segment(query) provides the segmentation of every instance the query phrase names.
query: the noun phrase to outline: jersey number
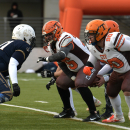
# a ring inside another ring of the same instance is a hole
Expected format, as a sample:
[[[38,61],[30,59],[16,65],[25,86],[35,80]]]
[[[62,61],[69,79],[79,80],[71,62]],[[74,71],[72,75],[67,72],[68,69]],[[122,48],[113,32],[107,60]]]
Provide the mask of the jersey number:
[[[114,58],[106,60],[108,61],[100,60],[100,61],[104,63],[108,64],[113,68],[118,68],[118,69],[123,67],[124,65],[124,64],[120,59],[114,57]]]
[[[113,34],[108,34],[108,37],[107,35],[106,41],[110,41],[111,37]]]
[[[0,46],[1,51],[2,50],[11,43],[14,41],[8,41],[6,42],[1,45]]]
[[[73,70],[77,68],[78,66],[76,62],[72,60],[69,59],[71,58],[66,57],[66,58],[61,61],[64,62],[68,65],[71,70]]]

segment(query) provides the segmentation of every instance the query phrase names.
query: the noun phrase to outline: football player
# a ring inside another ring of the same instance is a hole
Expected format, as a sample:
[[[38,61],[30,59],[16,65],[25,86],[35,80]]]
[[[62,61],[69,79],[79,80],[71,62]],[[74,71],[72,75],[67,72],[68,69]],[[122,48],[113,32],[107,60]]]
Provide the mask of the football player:
[[[36,38],[34,29],[30,26],[26,24],[19,24],[21,25],[17,25],[13,30],[12,35],[12,40],[6,42],[0,45],[0,82],[0,103],[5,103],[3,102],[9,101],[11,100],[13,96],[17,96],[16,97],[20,95],[20,88],[18,84],[17,75],[17,70],[21,68],[21,66],[26,59],[29,55],[31,51],[35,45],[35,38]],[[6,80],[6,79],[10,79],[7,76],[9,75],[12,83],[13,91],[12,93],[11,87]]]
[[[126,34],[122,34],[119,32],[108,33],[108,28],[107,24],[103,21],[99,19],[98,19],[90,21],[86,26],[85,33],[85,40],[87,41],[90,52],[91,52],[85,67],[84,66],[83,72],[87,75],[91,75],[91,71],[95,65],[98,59],[99,60],[104,63],[109,64],[113,69],[113,71],[107,84],[107,93],[110,99],[110,100],[115,112],[111,117],[101,121],[104,122],[125,122],[125,121],[121,107],[121,100],[119,94],[120,91],[122,90],[124,94],[126,102],[129,108],[129,111],[128,116],[130,120],[130,90],[129,85],[130,79],[129,81],[130,69],[130,60],[129,56],[130,52],[130,37],[125,35]]]
[[[107,82],[109,79],[109,75],[103,75],[105,76],[98,75],[97,77],[101,78],[99,79],[101,80],[97,81],[97,86],[102,86],[104,83],[105,87],[105,99],[106,103],[105,112],[101,115],[102,116],[100,117],[105,119],[110,117],[111,115],[112,112],[113,114],[113,109],[110,101],[108,96],[106,92]],[[112,20],[107,20],[105,21],[108,27],[108,29],[109,33],[114,32],[119,32],[119,27],[118,23]],[[109,74],[114,70],[110,69],[111,70],[108,69],[109,72],[107,73]],[[99,72],[100,74],[100,71]]]
[[[49,70],[43,69],[45,70],[41,71],[41,76],[44,78],[51,77],[51,79],[47,85],[46,86],[49,91],[50,87],[50,86],[54,84],[56,80],[56,78],[58,78],[61,74],[63,72],[61,68],[58,66],[56,72],[52,72]],[[77,112],[74,106],[73,99],[73,97],[71,87],[69,87],[70,97],[70,103],[73,110],[75,114],[75,116],[77,116]],[[102,104],[101,101],[100,101],[93,96],[93,100],[94,100],[95,107],[98,107]],[[75,91],[79,93],[78,89],[75,89]],[[90,109],[87,108],[86,110],[88,111]]]
[[[45,46],[49,43],[51,47],[52,55],[48,57],[39,57],[38,62],[40,61],[44,61],[51,62],[57,61],[59,66],[63,71],[64,73],[61,74],[56,80],[56,82],[57,88],[61,98],[64,105],[64,109],[63,110],[59,115],[55,115],[54,118],[70,118],[75,116],[75,115],[70,105],[69,96],[70,94],[68,89],[71,85],[71,88],[77,88],[86,104],[88,105],[90,112],[90,116],[83,120],[84,122],[91,121],[95,121],[100,120],[100,116],[98,111],[96,111],[96,108],[94,104],[93,97],[93,96],[89,88],[88,89],[89,84],[93,81],[100,67],[100,65],[98,61],[94,70],[93,68],[93,74],[90,76],[85,77],[87,76],[83,73],[83,68],[89,56],[89,52],[86,46],[76,37],[69,33],[63,31],[63,29],[61,25],[58,21],[50,21],[46,23],[45,23],[42,30],[42,33]]]

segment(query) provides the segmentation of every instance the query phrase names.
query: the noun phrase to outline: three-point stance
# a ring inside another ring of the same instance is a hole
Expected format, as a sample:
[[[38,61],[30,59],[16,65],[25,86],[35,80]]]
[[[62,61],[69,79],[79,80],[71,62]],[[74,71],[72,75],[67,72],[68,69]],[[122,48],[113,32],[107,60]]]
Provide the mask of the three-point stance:
[[[75,115],[70,105],[69,97],[69,92],[68,87],[77,88],[86,104],[88,105],[90,112],[90,116],[89,116],[85,119],[82,121],[96,121],[100,119],[100,116],[96,109],[93,99],[93,95],[88,87],[90,84],[94,79],[100,67],[100,65],[97,61],[97,65],[95,69],[93,69],[93,74],[87,77],[86,76],[83,72],[83,68],[89,56],[89,52],[86,46],[76,37],[69,33],[65,32],[63,32],[63,29],[60,23],[56,21],[50,21],[46,23],[45,23],[42,30],[42,33],[45,46],[49,44],[50,44],[50,48],[52,53],[52,55],[46,58],[44,57],[39,57],[38,61],[43,61],[52,62],[57,61],[60,67],[63,71],[65,73],[63,73],[56,79],[57,88],[61,98],[64,105],[64,110],[58,115],[53,116],[56,118],[67,118],[74,117]]]
[[[12,33],[12,40],[6,42],[0,45],[0,103],[6,102],[11,100],[13,96],[19,96],[20,94],[20,88],[18,84],[17,75],[17,70],[20,69],[22,64],[26,59],[30,53],[33,48],[35,44],[35,37],[36,39],[35,33],[32,27],[28,25],[24,24],[20,24],[15,27]],[[10,84],[7,83],[6,79],[10,79],[6,76],[10,75],[10,77],[12,84],[13,88],[13,92],[12,92]]]

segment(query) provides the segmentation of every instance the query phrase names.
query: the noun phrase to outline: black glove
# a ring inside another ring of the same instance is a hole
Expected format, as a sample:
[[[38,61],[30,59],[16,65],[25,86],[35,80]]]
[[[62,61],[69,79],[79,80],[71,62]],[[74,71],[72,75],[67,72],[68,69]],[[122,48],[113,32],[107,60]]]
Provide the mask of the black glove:
[[[46,57],[38,57],[37,63],[41,61],[46,61]]]
[[[53,85],[55,83],[56,79],[54,76],[52,77],[51,78],[51,79],[46,86],[46,87],[49,91],[51,85]]]
[[[45,78],[54,76],[54,73],[49,70],[45,69],[46,70],[41,71],[41,74],[42,78]]]
[[[17,96],[16,97],[20,95],[20,88],[17,83],[13,83],[15,84],[12,84],[13,88],[13,96]]]

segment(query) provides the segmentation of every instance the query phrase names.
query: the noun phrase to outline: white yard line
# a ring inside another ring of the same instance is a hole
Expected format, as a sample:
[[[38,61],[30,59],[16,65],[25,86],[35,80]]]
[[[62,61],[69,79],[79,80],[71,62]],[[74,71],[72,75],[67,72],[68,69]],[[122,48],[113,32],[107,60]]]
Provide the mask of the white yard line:
[[[36,102],[43,103],[47,103],[49,102],[43,101],[33,101]]]
[[[47,78],[45,78],[43,79],[44,78],[38,79],[33,78],[31,79],[19,78],[18,79],[18,80],[25,81],[29,81],[42,80],[50,80]]]
[[[3,104],[5,103],[1,104],[0,105],[2,105],[12,107],[14,107],[26,109],[35,111],[40,112],[48,113],[49,114],[55,115],[59,114],[55,112],[46,111],[34,108],[27,107],[14,105],[8,104]],[[97,123],[96,124],[108,126],[118,128],[126,130],[130,130],[130,128],[122,126],[117,125],[107,124],[95,121],[93,121],[93,123]],[[82,119],[80,118],[74,117],[76,118],[72,118],[70,119],[75,120],[82,121]]]

